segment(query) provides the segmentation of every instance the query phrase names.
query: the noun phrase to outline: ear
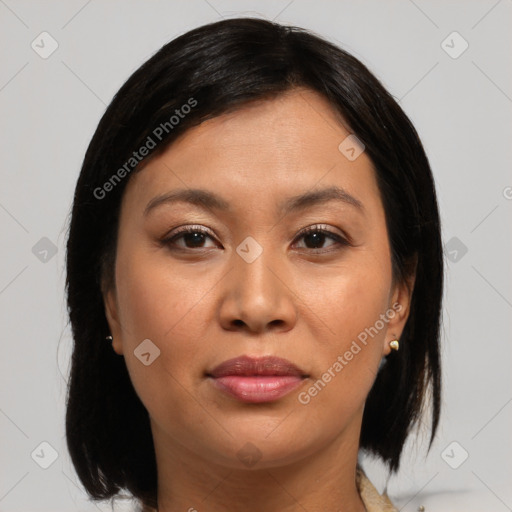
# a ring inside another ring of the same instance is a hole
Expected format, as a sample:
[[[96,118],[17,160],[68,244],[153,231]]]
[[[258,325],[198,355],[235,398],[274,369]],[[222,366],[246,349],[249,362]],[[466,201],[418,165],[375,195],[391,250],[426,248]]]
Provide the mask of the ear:
[[[402,282],[396,283],[393,287],[387,313],[388,320],[387,325],[387,332],[384,340],[383,355],[386,356],[392,351],[388,343],[393,340],[399,340],[409,316],[412,295],[414,287],[415,275],[414,275]]]
[[[111,335],[113,339],[112,344],[114,351],[121,356],[123,354],[122,333],[121,325],[119,319],[119,315],[116,294],[114,289],[110,289],[103,294],[105,307],[105,312]]]

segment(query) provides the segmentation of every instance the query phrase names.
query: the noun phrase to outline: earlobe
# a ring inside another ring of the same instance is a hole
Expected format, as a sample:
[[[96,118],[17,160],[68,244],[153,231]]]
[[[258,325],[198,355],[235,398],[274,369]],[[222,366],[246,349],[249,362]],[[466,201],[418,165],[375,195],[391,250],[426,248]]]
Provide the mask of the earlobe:
[[[388,319],[387,334],[384,342],[383,353],[386,357],[392,350],[399,351],[400,343],[400,338],[406,323],[409,316],[411,299],[414,286],[414,277],[405,282],[399,283],[396,285],[390,301],[388,312]]]
[[[396,310],[398,323],[402,322],[405,323],[409,315],[411,302],[415,281],[415,275],[411,275],[395,285],[390,306]],[[390,321],[390,326],[392,325]]]
[[[111,289],[104,294],[105,315],[110,329],[110,335],[112,338],[112,347],[117,354],[122,355],[123,353],[122,338],[117,305],[115,294]]]

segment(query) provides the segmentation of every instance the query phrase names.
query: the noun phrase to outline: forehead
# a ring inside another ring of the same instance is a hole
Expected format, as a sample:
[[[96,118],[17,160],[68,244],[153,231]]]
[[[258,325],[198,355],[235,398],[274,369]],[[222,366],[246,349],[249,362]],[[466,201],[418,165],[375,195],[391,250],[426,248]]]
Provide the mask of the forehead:
[[[257,153],[260,158],[270,157],[274,160],[279,155],[291,157],[299,154],[317,156],[324,154],[326,149],[330,149],[329,154],[338,156],[336,142],[351,133],[340,116],[321,95],[308,89],[299,88],[289,91],[271,99],[254,101],[233,112],[213,118],[190,130],[176,141],[173,145],[178,151],[190,148],[194,150],[207,145],[211,156],[221,156],[226,149],[233,154],[245,155]]]
[[[308,89],[295,89],[272,99],[253,102],[233,112],[210,119],[184,133],[163,152],[152,160],[131,179],[126,192],[132,199],[147,203],[153,196],[174,188],[189,188],[206,187],[247,205],[258,197],[259,202],[269,199],[273,192],[281,197],[297,195],[319,187],[338,186],[364,201],[374,200],[378,194],[372,162],[364,152],[354,160],[348,158],[339,148],[351,133],[341,117],[322,96]]]

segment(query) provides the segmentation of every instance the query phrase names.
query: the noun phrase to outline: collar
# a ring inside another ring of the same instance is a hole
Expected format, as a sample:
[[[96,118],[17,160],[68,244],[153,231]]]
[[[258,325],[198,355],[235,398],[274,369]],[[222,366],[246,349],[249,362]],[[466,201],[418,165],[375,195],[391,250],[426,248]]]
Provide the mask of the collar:
[[[390,500],[386,492],[381,495],[376,489],[366,475],[363,469],[358,465],[356,468],[356,484],[357,488],[367,512],[399,512],[397,510]]]

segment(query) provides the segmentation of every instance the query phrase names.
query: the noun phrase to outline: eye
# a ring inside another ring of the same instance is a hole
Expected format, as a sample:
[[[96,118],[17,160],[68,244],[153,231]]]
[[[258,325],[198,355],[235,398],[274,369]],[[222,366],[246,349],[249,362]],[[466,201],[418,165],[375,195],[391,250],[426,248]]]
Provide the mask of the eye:
[[[166,245],[174,246],[180,249],[209,248],[204,246],[205,240],[208,238],[213,239],[209,231],[201,226],[193,226],[184,226],[172,232],[171,235],[162,240],[162,243]],[[178,240],[182,240],[185,246],[177,244]]]
[[[184,226],[175,230],[168,236],[162,240],[162,244],[179,249],[208,249],[216,246],[216,244],[209,247],[204,245],[207,239],[214,240],[208,229],[198,225]],[[304,229],[299,234],[296,240],[304,239],[305,247],[300,247],[303,249],[309,249],[317,253],[330,252],[334,249],[323,250],[324,243],[329,239],[334,242],[327,247],[343,246],[347,246],[351,244],[343,237],[319,225],[315,225]],[[181,245],[177,241],[182,241]]]
[[[303,238],[306,246],[305,248],[320,252],[329,252],[333,249],[326,251],[321,247],[328,238],[336,242],[327,247],[340,246],[346,246],[350,245],[348,241],[340,235],[337,234],[319,225],[315,225],[304,229],[298,236],[296,240]]]

